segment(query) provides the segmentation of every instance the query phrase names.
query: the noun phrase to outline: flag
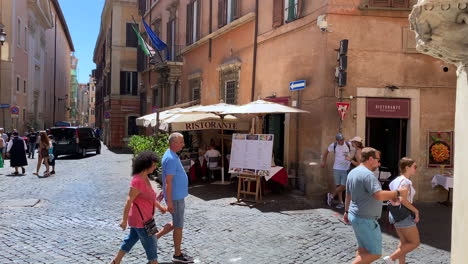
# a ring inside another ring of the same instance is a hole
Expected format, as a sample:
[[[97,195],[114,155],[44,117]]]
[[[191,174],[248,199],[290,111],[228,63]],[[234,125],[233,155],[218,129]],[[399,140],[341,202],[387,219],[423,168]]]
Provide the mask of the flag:
[[[143,52],[146,56],[154,55],[154,49],[151,48],[144,40],[141,35],[139,31],[135,26],[136,25],[132,25],[132,27],[137,37],[138,41],[139,44]],[[152,49],[150,50],[148,48],[148,47]],[[151,51],[152,50],[152,53]]]
[[[159,50],[163,50],[168,47],[167,46],[166,43],[163,42],[151,29],[144,20],[142,17],[142,19],[143,23],[147,33],[154,47]]]

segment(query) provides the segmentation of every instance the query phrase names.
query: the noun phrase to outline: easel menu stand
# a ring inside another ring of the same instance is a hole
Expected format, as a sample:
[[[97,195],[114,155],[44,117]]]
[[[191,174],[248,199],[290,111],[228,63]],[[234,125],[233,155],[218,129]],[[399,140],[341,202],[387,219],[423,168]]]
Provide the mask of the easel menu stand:
[[[238,202],[242,201],[255,202],[255,203],[262,199],[261,184],[261,176],[255,175],[244,174],[240,174],[238,177],[238,187],[237,200]],[[253,200],[241,199],[240,196],[241,194],[246,195],[251,195],[255,196],[255,200]],[[255,192],[251,192],[251,184],[255,182]]]

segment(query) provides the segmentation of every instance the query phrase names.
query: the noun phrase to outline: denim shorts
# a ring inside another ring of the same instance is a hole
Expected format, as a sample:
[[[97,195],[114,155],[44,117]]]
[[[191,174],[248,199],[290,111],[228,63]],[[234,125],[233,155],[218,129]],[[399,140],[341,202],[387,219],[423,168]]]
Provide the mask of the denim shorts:
[[[151,261],[157,260],[157,240],[156,235],[149,237],[146,232],[145,228],[141,228],[131,227],[129,235],[125,238],[121,245],[120,250],[121,250],[127,253],[131,250],[138,240],[140,240],[142,245],[145,250],[148,260]]]
[[[173,200],[174,213],[171,213],[172,217],[173,224],[174,228],[183,228],[184,222],[185,203],[184,199],[180,199],[182,200]]]
[[[348,171],[344,170],[340,170],[334,169],[333,172],[335,183],[337,185],[341,185],[346,186],[346,183]]]
[[[416,226],[416,224],[414,221],[414,217],[411,215],[410,215],[406,218],[400,221],[396,222],[395,221],[391,213],[389,213],[389,222],[392,224],[394,224],[395,228],[408,228],[414,226]]]
[[[365,248],[370,254],[375,255],[382,255],[382,237],[381,230],[379,224],[376,219],[372,219],[364,218],[357,217],[352,214],[348,214],[348,218],[351,223],[353,229],[359,246],[361,248]]]

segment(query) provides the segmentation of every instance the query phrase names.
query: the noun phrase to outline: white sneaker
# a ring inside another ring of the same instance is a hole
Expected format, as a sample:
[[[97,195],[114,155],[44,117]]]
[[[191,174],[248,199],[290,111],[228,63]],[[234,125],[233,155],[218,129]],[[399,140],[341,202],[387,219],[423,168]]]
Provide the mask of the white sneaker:
[[[331,206],[333,198],[333,195],[331,193],[327,193],[327,202],[328,206],[332,207]]]
[[[390,256],[386,256],[382,258],[384,259],[382,260],[384,260],[386,264],[395,264],[398,262],[391,260]]]
[[[336,206],[337,210],[338,209],[344,208],[344,204],[342,203],[338,203]]]

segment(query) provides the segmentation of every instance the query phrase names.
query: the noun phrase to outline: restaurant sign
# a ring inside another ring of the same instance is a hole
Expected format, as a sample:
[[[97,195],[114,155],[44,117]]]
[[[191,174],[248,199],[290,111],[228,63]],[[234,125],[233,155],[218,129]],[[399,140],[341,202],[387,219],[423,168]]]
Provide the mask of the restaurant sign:
[[[393,118],[410,119],[410,99],[402,99],[380,98],[367,98],[366,107],[366,117],[375,118]]]
[[[243,122],[245,121],[240,122],[238,121],[234,122],[230,121],[224,121],[223,123],[219,120],[207,120],[203,121],[192,122],[180,123],[171,123],[172,131],[189,131],[198,130],[219,129],[224,128],[224,130],[249,131],[249,122]]]

